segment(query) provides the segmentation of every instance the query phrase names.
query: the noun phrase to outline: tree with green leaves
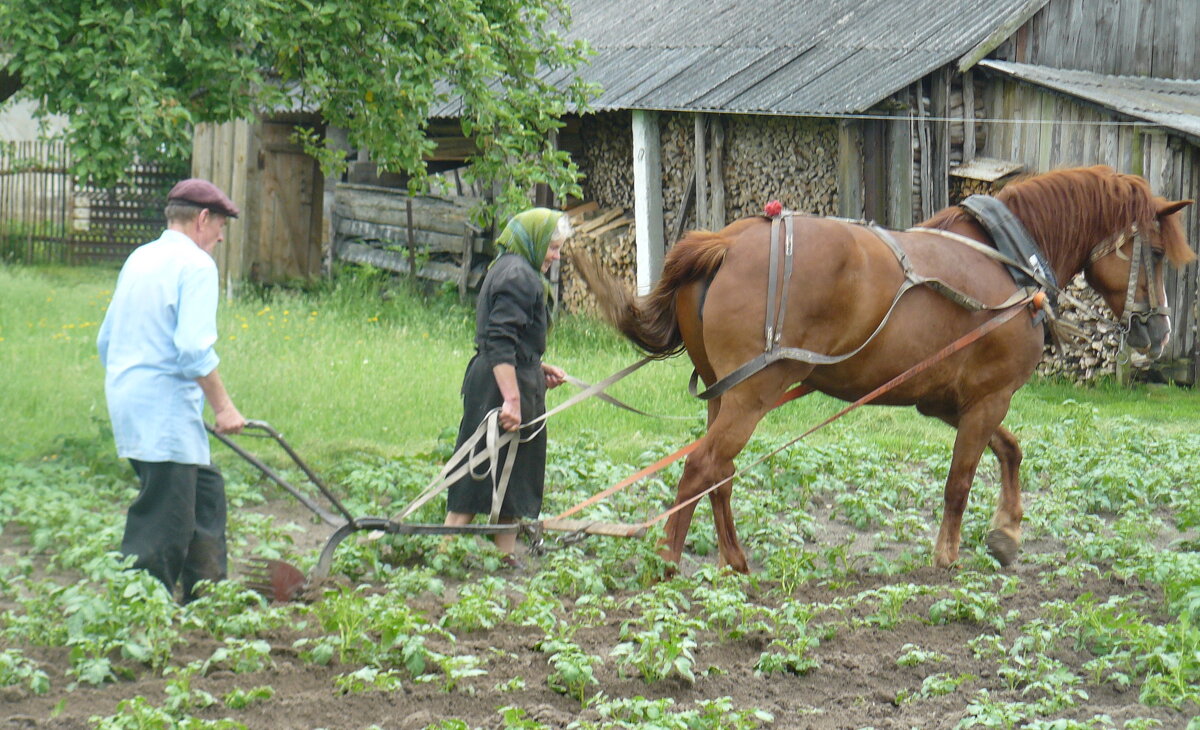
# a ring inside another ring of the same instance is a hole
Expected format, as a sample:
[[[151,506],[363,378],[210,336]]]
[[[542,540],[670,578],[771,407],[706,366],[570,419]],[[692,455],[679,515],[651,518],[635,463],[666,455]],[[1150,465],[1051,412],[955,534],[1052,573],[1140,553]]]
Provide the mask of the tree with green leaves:
[[[559,195],[578,191],[578,170],[567,154],[554,148],[551,135],[568,109],[584,110],[594,91],[575,73],[589,52],[585,42],[566,38],[570,12],[566,0],[3,0],[0,4],[0,102],[15,94],[38,101],[40,112],[68,117],[66,136],[77,176],[102,185],[117,181],[133,159],[189,158],[194,125],[253,117],[262,110],[318,109],[326,124],[346,129],[352,147],[367,149],[382,170],[409,173],[413,190],[423,189],[429,178],[423,158],[434,146],[425,133],[431,108],[450,99],[461,99],[462,132],[477,143],[468,175],[503,184],[501,203],[519,207],[534,183],[546,183]],[[319,159],[327,173],[341,170],[344,155],[311,130],[301,134],[307,150]]]

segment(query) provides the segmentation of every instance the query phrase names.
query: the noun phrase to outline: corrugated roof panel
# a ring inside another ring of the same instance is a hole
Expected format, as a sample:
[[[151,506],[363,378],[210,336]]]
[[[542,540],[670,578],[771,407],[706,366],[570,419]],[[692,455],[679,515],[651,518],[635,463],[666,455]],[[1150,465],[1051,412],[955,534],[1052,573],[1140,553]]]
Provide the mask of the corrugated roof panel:
[[[726,59],[724,64],[713,64],[712,69],[724,75],[725,79],[717,80],[713,84],[698,87],[692,91],[698,94],[686,102],[700,109],[721,108],[729,106],[736,97],[744,92],[747,87],[753,86],[793,61],[795,49],[788,49],[792,54],[785,54],[783,49],[771,47],[767,48],[755,47],[737,49]]]
[[[1132,117],[1141,119],[1200,138],[1200,80],[1175,80],[1140,77],[1105,75],[1082,71],[1056,69],[1019,63],[984,60],[979,65],[1027,82],[1083,99]]]
[[[685,48],[673,49],[654,64],[654,74],[636,87],[631,89],[626,96],[635,100],[650,97],[668,98],[676,95],[670,90],[672,86],[689,85],[712,71],[713,66],[723,65],[715,62],[713,49],[689,47]]]
[[[941,66],[957,60],[1018,12],[1044,0],[757,0],[572,0],[572,23],[567,37],[587,39],[597,52],[580,76],[604,89],[592,106],[596,109],[649,109],[748,112],[796,115],[861,112]],[[452,115],[453,102],[435,111],[435,116]]]

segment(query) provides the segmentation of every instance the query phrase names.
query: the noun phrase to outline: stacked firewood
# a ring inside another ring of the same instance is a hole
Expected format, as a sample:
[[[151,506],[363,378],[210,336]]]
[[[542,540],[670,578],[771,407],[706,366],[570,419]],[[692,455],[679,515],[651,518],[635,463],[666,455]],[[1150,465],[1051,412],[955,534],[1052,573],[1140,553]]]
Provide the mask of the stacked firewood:
[[[668,114],[660,114],[664,237],[669,247],[678,235],[699,227],[716,228],[739,218],[761,213],[764,203],[778,198],[787,208],[820,215],[834,215],[837,207],[837,127],[833,121],[753,116],[709,115],[710,124],[722,124],[723,143],[719,157],[724,187],[724,207],[715,218],[697,216],[695,186],[695,114]],[[631,118],[628,112],[587,115],[581,129],[586,151],[579,164],[586,177],[583,184],[586,200],[593,201],[602,209],[617,207],[633,210],[632,143]],[[711,171],[713,143],[711,131],[705,144],[710,156],[705,169]],[[713,195],[710,181],[707,196],[711,206]]]
[[[1088,338],[1082,342],[1065,341],[1061,352],[1053,349],[1048,345],[1042,361],[1038,368],[1038,373],[1044,376],[1058,378],[1081,384],[1093,382],[1103,377],[1112,377],[1116,371],[1116,359],[1120,342],[1119,333],[1113,324],[1095,320],[1094,312],[1110,317],[1111,313],[1099,297],[1086,285],[1083,276],[1079,274],[1066,288],[1067,292],[1087,305],[1088,310],[1080,311],[1066,297],[1059,300],[1058,316],[1078,325],[1087,333]]]
[[[631,114],[627,112],[616,112],[589,115],[585,117],[581,126],[581,135],[583,142],[583,154],[578,161],[584,177],[584,200],[592,201],[601,209],[618,207],[632,210],[634,203],[634,183],[633,179]]]
[[[827,216],[837,214],[837,175],[838,143],[836,123],[830,121],[775,117],[755,117],[739,116],[726,119],[726,147],[724,164],[726,212],[726,223],[745,216],[762,214],[764,203],[778,199],[786,209]]]
[[[590,254],[597,263],[629,291],[634,290],[636,271],[636,251],[633,216],[620,207],[601,208],[593,201],[568,211],[575,233],[567,245],[560,270],[560,305],[567,312],[594,311],[594,300],[584,281],[578,274],[573,264],[573,258],[583,253]]]

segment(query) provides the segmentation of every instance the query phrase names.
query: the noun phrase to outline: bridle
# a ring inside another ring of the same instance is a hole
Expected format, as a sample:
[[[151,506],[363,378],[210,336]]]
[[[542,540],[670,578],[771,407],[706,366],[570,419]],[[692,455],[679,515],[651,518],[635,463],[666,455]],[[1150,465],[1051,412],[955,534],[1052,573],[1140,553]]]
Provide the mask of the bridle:
[[[1133,224],[1129,229],[1117,233],[1097,245],[1089,256],[1088,266],[1113,253],[1123,260],[1131,260],[1127,284],[1126,299],[1121,321],[1116,324],[1121,334],[1122,346],[1135,320],[1147,327],[1150,318],[1156,315],[1171,316],[1171,310],[1165,299],[1160,302],[1159,293],[1163,286],[1163,272],[1161,267],[1155,268],[1153,258],[1157,251],[1145,243],[1137,225]],[[1147,300],[1141,303],[1135,302],[1138,275],[1143,269],[1146,273],[1147,289]],[[1133,250],[1131,258],[1127,258],[1120,250],[1130,236],[1133,240]]]

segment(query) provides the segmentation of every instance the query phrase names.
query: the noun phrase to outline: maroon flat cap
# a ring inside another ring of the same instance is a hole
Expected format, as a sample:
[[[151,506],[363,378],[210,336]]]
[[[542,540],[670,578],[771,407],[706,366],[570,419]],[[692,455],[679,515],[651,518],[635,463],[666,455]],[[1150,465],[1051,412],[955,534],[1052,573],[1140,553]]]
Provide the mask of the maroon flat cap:
[[[168,202],[175,201],[189,203],[206,208],[231,218],[236,218],[240,212],[236,205],[214,184],[206,180],[198,178],[189,178],[179,182],[168,192]]]

